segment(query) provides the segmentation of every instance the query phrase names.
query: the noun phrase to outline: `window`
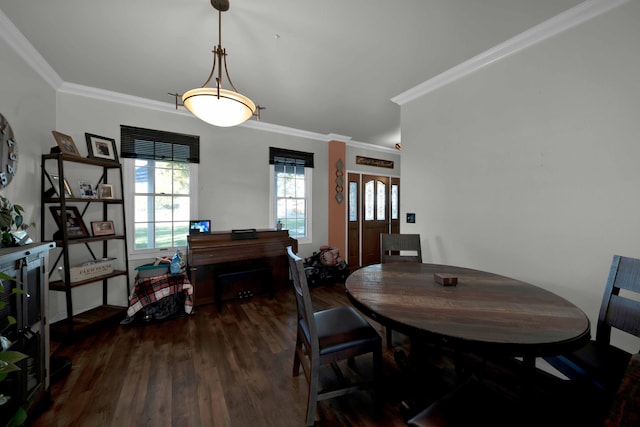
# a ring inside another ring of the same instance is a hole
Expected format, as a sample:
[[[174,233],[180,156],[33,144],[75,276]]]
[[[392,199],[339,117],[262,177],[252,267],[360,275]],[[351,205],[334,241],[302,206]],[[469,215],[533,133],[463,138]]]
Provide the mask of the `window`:
[[[354,222],[358,220],[358,183],[351,181],[349,183],[349,221]]]
[[[124,160],[126,204],[127,210],[128,244],[131,258],[145,258],[166,255],[178,247],[186,250],[189,220],[197,216],[197,199],[195,191],[197,187],[197,164],[199,160],[199,137],[125,126],[121,126],[121,156]]]
[[[378,180],[370,180],[364,184],[364,217],[365,221],[386,221],[387,199],[387,187],[385,183]]]
[[[307,153],[270,147],[271,201],[270,217],[273,224],[281,223],[283,228],[289,231],[289,235],[302,243],[311,243],[311,197],[313,162],[313,153]]]
[[[391,219],[394,220],[398,220],[399,218],[399,185],[397,184],[392,184],[391,187]]]

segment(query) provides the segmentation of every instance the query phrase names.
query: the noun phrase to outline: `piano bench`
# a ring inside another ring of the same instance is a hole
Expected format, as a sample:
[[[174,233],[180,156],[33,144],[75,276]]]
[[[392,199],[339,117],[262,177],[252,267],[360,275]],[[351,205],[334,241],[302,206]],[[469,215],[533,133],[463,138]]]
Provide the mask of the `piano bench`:
[[[249,276],[261,279],[266,285],[270,298],[274,298],[274,293],[272,279],[272,268],[268,265],[263,266],[258,266],[254,268],[226,271],[215,274],[214,285],[214,297],[217,310],[220,312],[222,308],[222,303],[223,287],[229,284],[233,283],[233,281],[242,278],[246,278]]]

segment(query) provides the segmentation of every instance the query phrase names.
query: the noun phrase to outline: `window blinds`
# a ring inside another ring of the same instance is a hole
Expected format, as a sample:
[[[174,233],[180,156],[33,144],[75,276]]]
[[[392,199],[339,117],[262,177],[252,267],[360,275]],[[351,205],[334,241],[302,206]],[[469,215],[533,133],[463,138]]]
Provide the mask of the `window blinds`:
[[[121,125],[121,157],[128,158],[134,158],[154,160],[179,161],[193,163],[199,163],[199,136],[189,135]]]

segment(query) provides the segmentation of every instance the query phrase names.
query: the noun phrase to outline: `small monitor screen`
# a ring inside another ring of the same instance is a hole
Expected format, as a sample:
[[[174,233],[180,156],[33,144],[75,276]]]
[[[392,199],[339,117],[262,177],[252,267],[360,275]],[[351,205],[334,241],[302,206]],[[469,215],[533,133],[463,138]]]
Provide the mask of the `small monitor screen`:
[[[209,233],[210,231],[211,220],[193,220],[191,221],[190,222],[190,228],[189,230],[190,234],[201,233]]]

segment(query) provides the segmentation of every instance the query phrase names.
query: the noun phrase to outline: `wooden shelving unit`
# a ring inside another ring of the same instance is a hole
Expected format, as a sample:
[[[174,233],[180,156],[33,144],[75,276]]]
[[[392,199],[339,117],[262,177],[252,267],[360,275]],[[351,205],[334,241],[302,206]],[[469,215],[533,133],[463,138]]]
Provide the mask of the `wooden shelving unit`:
[[[126,285],[124,291],[127,298],[130,292],[128,255],[124,202],[122,198],[81,198],[74,195],[69,197],[63,188],[66,177],[65,168],[74,166],[84,168],[99,168],[101,175],[95,186],[97,191],[98,184],[111,184],[119,187],[121,197],[124,193],[123,188],[122,168],[119,162],[77,156],[66,153],[42,154],[41,173],[42,206],[41,213],[41,240],[45,240],[53,235],[56,245],[60,249],[49,273],[49,291],[65,292],[67,318],[50,325],[51,336],[56,339],[68,341],[73,339],[76,334],[82,333],[123,317],[127,307],[109,304],[108,299],[108,287],[114,282],[114,278],[123,277]],[[48,211],[51,206],[59,207],[61,212],[68,212],[66,208],[76,208],[81,215],[90,214],[96,215],[103,221],[113,220],[115,214],[119,213],[118,222],[115,226],[118,234],[103,236],[87,236],[73,239],[65,223],[60,228],[46,229]],[[120,245],[117,250],[119,257],[115,262],[117,267],[112,272],[83,280],[71,281],[71,268],[76,266],[80,260],[73,260],[70,255],[70,248],[76,246],[84,247],[91,260],[97,260],[108,257],[113,245]],[[102,281],[102,300],[99,306],[83,312],[74,314],[73,289]],[[63,277],[52,277],[58,266],[63,266]],[[58,193],[52,194],[56,175],[58,176],[59,188]],[[102,256],[96,256],[96,245],[101,247]]]

